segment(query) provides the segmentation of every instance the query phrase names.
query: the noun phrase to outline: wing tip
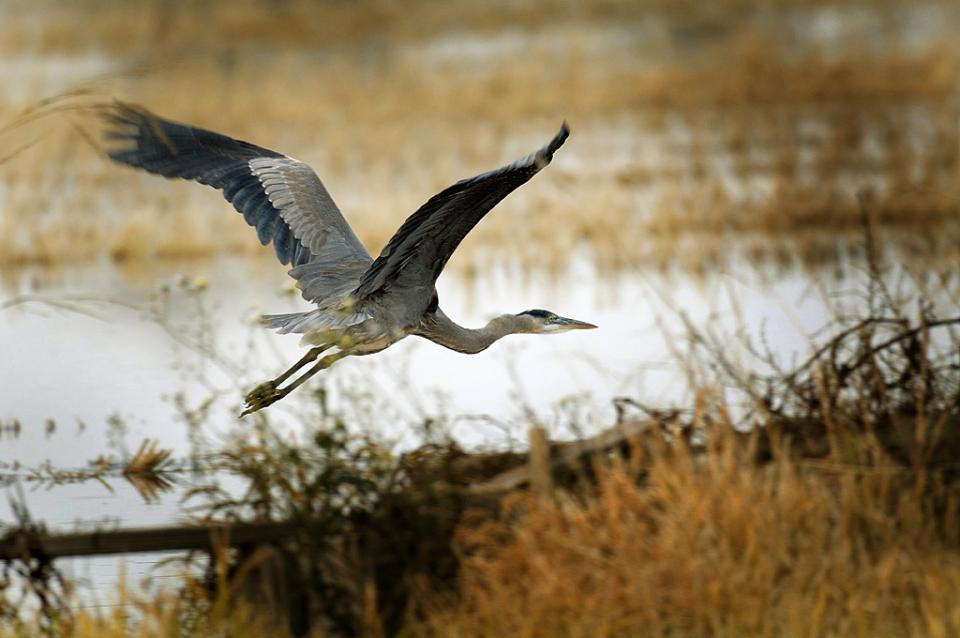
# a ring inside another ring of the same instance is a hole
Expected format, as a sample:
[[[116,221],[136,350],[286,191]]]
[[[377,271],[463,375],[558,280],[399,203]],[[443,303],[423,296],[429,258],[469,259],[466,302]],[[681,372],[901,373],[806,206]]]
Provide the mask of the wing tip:
[[[570,134],[570,129],[566,120],[564,120],[558,132],[550,142],[537,153],[537,163],[541,168],[550,162],[554,154],[566,141]]]
[[[140,124],[151,117],[156,117],[150,111],[143,107],[136,104],[125,102],[118,99],[113,100],[99,104],[95,106],[96,113],[102,121],[111,127],[128,126],[140,126]]]
[[[96,106],[96,113],[102,124],[100,136],[104,143],[104,153],[112,160],[137,167],[142,167],[138,161],[142,139],[146,130],[150,130],[163,143],[168,144],[160,131],[159,118],[144,107],[116,99]]]

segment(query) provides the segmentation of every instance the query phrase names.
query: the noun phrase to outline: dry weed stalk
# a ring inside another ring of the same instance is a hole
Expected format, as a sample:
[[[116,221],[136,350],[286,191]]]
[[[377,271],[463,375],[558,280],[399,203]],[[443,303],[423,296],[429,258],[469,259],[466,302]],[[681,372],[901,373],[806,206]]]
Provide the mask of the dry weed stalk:
[[[137,491],[146,502],[152,502],[158,500],[160,493],[168,491],[173,488],[173,481],[168,471],[170,469],[172,450],[159,448],[157,440],[144,439],[135,454],[127,463],[122,472],[122,476],[133,485]]]

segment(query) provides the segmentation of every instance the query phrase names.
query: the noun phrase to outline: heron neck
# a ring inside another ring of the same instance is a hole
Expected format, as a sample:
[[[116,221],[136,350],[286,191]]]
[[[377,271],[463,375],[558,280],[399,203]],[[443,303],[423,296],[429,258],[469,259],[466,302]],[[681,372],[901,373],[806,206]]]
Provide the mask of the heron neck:
[[[483,328],[472,329],[461,326],[450,319],[439,308],[425,318],[415,333],[449,349],[468,354],[474,354],[484,350],[497,340],[507,335],[523,331],[519,321],[512,315],[504,315],[496,317],[489,322]]]

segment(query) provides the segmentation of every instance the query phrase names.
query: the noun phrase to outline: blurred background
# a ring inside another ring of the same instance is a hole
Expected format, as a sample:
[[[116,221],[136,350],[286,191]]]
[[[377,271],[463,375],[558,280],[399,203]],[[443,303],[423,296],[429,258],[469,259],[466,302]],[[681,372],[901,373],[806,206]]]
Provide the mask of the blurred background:
[[[201,458],[227,440],[268,425],[294,434],[303,423],[333,409],[356,429],[376,429],[405,449],[444,432],[469,447],[509,448],[536,422],[558,437],[594,432],[613,423],[618,396],[666,406],[689,396],[697,377],[682,363],[683,321],[721,335],[760,334],[785,365],[807,354],[811,337],[850,303],[865,276],[864,221],[868,216],[896,281],[909,277],[934,304],[955,308],[960,257],[960,49],[960,4],[947,0],[809,0],[440,2],[266,0],[117,2],[1,0],[0,22],[0,457],[7,466],[76,468],[98,458],[129,460],[142,439],[154,439],[177,458]],[[453,319],[475,327],[496,314],[540,307],[597,324],[600,330],[548,338],[508,338],[480,356],[466,357],[413,338],[375,356],[343,361],[312,385],[246,423],[236,418],[244,391],[279,372],[300,355],[295,336],[275,336],[256,325],[258,314],[306,309],[272,252],[213,189],[129,171],[103,159],[89,105],[116,99],[138,103],[167,118],[208,128],[299,158],[314,168],[365,245],[375,255],[408,214],[446,185],[524,156],[546,142],[566,119],[573,133],[550,167],[498,206],[470,235],[451,260],[438,284],[441,302]],[[140,525],[177,519],[183,484],[144,503],[133,486],[73,485],[27,495],[36,516],[61,529],[114,521]],[[65,502],[89,502],[81,513]]]

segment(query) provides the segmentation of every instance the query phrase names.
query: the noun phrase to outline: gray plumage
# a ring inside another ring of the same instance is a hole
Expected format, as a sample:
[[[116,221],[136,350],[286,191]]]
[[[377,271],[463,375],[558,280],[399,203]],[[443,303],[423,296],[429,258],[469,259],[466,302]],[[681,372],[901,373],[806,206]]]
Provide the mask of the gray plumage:
[[[468,233],[496,204],[546,166],[570,134],[566,123],[547,145],[516,163],[458,182],[432,197],[403,223],[374,261],[357,237],[310,166],[279,153],[213,132],[163,119],[139,107],[117,102],[102,109],[110,159],[163,176],[189,179],[217,188],[254,229],[263,245],[271,243],[281,264],[289,264],[305,299],[317,306],[311,311],[265,316],[265,323],[281,333],[302,333],[304,341],[315,345],[304,359],[275,380],[263,384],[247,395],[248,412],[258,410],[286,395],[315,372],[348,355],[367,354],[380,350],[412,333],[461,352],[479,352],[504,335],[522,332],[551,332],[595,326],[557,316],[544,310],[497,317],[482,329],[472,330],[456,325],[439,308],[434,284],[453,252]],[[301,367],[332,347],[337,349],[281,391],[278,386]]]

